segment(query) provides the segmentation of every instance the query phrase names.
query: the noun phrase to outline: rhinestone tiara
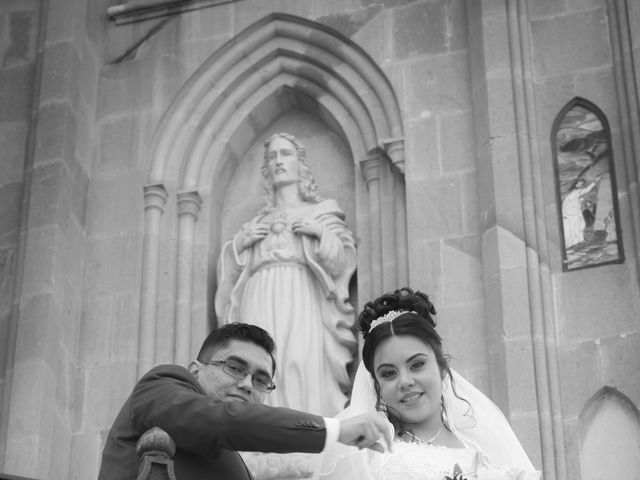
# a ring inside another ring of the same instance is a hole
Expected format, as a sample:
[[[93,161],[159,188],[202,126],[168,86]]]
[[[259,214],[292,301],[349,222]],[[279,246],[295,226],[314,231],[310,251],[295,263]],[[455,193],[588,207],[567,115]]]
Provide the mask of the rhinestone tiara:
[[[402,310],[391,310],[384,315],[372,321],[369,330],[369,332],[379,325],[390,322],[402,315],[406,313],[418,314],[414,311]]]

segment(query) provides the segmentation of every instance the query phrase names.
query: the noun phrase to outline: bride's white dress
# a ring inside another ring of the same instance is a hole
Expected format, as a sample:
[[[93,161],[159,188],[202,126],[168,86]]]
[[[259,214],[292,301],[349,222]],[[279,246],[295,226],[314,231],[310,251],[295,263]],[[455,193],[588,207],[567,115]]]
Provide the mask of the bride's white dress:
[[[477,480],[476,470],[478,462],[477,453],[465,448],[451,448],[443,446],[434,446],[414,443],[400,442],[395,442],[393,453],[386,456],[382,463],[381,477],[386,480],[443,480],[446,475],[453,477],[453,468],[457,463],[466,480]]]
[[[523,480],[527,478],[538,478],[537,474],[527,472],[516,466],[501,467],[490,464],[486,457],[473,449],[465,448],[455,448],[403,442],[395,442],[393,453],[387,454],[380,463],[380,471],[378,476],[379,480],[444,480],[446,476],[454,479],[454,466],[457,465],[465,480]]]

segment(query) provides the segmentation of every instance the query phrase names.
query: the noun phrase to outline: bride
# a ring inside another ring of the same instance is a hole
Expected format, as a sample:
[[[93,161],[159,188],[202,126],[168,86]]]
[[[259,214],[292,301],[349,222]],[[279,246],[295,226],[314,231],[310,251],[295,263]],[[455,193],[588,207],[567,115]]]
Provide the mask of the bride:
[[[394,434],[393,451],[382,454],[339,447],[324,453],[317,478],[335,480],[359,479],[380,480],[531,480],[540,478],[540,473],[535,470],[503,414],[487,397],[449,367],[448,358],[442,351],[442,341],[435,329],[435,309],[426,294],[406,288],[382,296],[366,304],[357,321],[364,337],[363,360],[357,373],[350,406],[339,416],[347,417],[361,413],[375,411],[385,415]]]

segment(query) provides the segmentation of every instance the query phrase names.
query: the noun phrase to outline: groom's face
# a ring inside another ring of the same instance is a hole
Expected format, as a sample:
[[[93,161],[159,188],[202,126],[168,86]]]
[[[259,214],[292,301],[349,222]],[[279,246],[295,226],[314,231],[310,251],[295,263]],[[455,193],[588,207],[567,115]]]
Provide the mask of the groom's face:
[[[208,361],[226,361],[230,359],[245,367],[250,373],[243,378],[238,378],[226,373],[223,364],[192,363],[191,370],[208,396],[223,401],[239,401],[253,403],[263,403],[267,394],[255,388],[252,383],[254,374],[268,375],[269,379],[273,375],[272,366],[272,358],[264,348],[252,342],[238,339],[231,339],[227,344],[218,348]]]

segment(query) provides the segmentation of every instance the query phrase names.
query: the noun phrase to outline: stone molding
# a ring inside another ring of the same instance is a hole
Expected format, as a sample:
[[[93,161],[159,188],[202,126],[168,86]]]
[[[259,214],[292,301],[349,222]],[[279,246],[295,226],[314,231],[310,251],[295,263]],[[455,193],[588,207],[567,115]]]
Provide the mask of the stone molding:
[[[235,2],[241,0],[130,0],[117,5],[113,5],[107,8],[107,13],[110,19],[114,21],[117,25],[136,22],[159,17],[179,14],[184,12],[222,4]]]
[[[396,95],[384,74],[363,50],[350,40],[327,27],[301,18],[283,14],[271,14],[246,29],[212,55],[191,78],[180,92],[160,123],[150,155],[149,183],[165,183],[174,168],[178,168],[181,180],[177,190],[188,191],[206,189],[211,176],[206,174],[206,158],[223,159],[234,147],[234,134],[247,117],[256,123],[254,131],[266,126],[260,120],[251,116],[252,111],[269,97],[286,88],[297,90],[314,99],[340,122],[347,135],[355,158],[363,158],[370,152],[392,139],[394,163],[402,164],[404,158],[402,121]]]
[[[196,223],[202,202],[200,195],[195,192],[182,192],[177,195],[179,221],[178,222],[178,241],[177,263],[175,321],[174,362],[183,365],[187,365],[191,359],[190,351],[191,335],[191,305],[193,281],[193,274],[192,270]]]
[[[144,187],[145,214],[142,262],[142,268],[138,349],[138,377],[154,366],[155,360],[155,349],[157,302],[160,240],[161,220],[169,194],[163,184],[153,184]]]
[[[616,90],[620,115],[621,138],[623,150],[622,154],[628,177],[629,193],[629,209],[633,219],[631,232],[634,241],[636,264],[640,270],[640,204],[640,192],[638,188],[640,181],[640,100],[638,96],[638,80],[635,73],[633,53],[634,47],[627,17],[629,13],[628,0],[607,0],[609,27],[611,41]]]

